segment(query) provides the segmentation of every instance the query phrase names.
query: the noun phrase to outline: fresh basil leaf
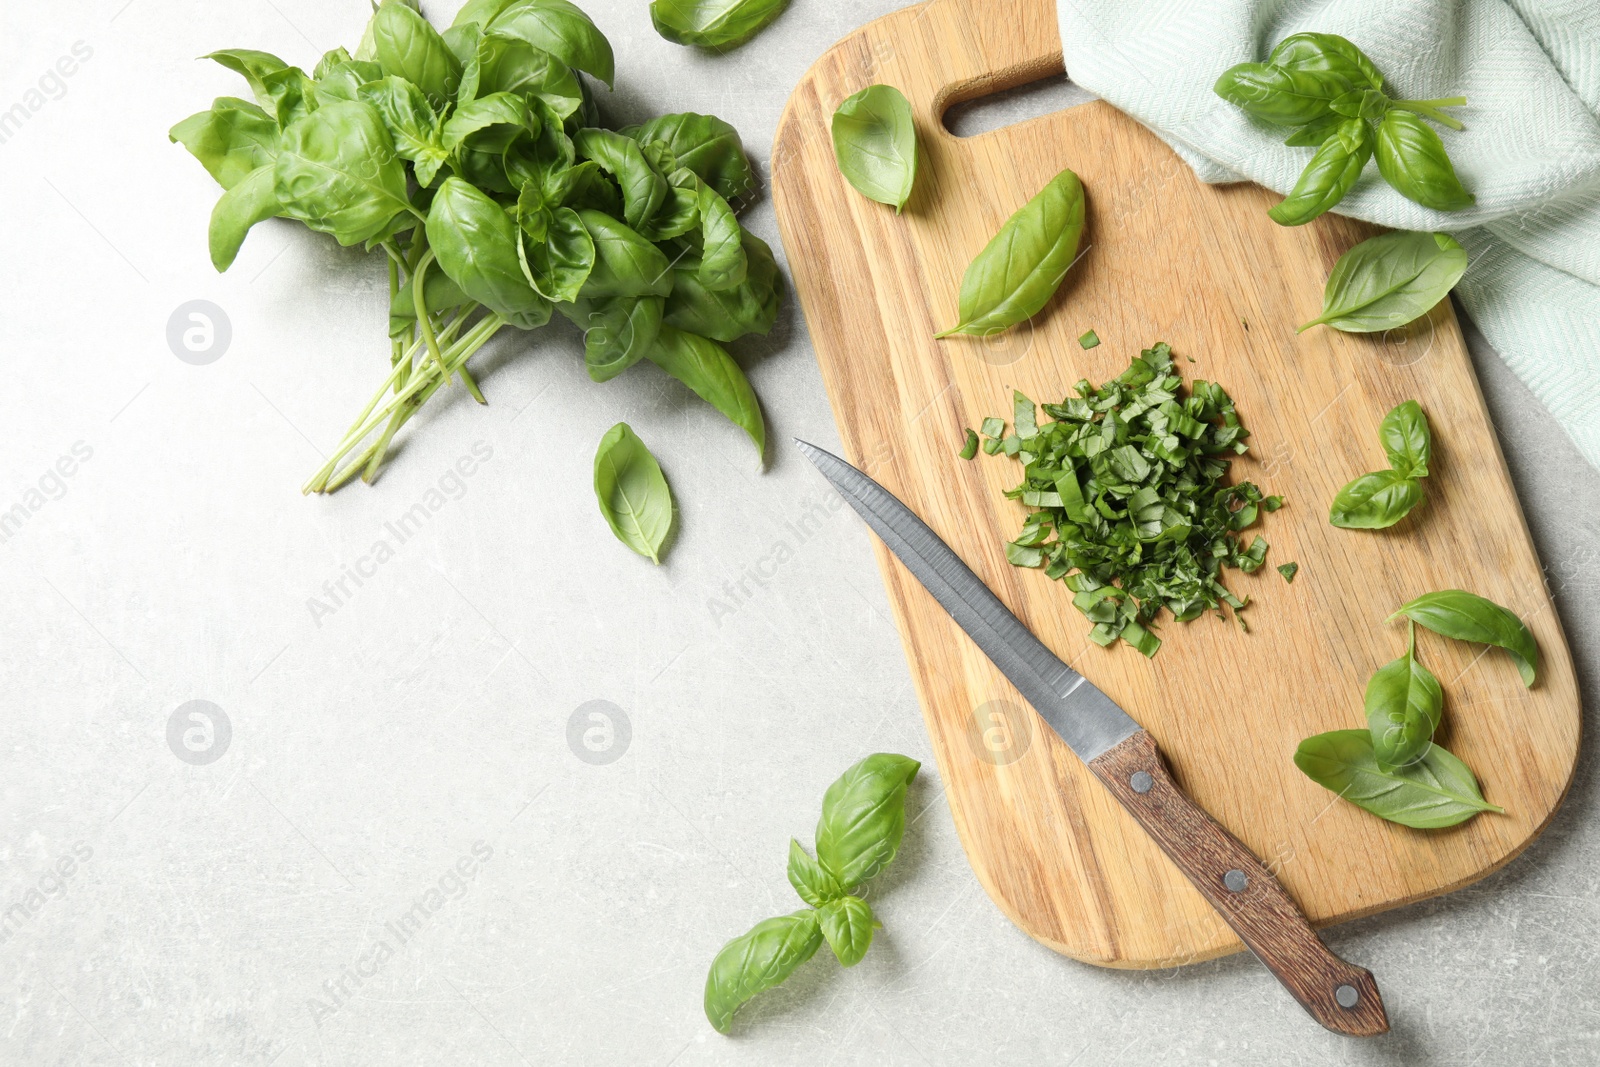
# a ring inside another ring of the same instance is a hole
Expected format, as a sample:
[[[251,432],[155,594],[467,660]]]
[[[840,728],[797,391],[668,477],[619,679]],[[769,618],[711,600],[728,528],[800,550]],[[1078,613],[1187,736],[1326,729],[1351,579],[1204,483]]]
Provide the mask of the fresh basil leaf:
[[[1071,170],[1064,170],[1001,227],[1000,231],[968,267],[961,288],[959,325],[935,335],[942,338],[956,334],[987,336],[1023,322],[1042,310],[1059,288],[1075,258],[1084,223],[1084,196],[1081,182]]]
[[[1267,212],[1274,221],[1286,226],[1302,225],[1323,214],[1341,201],[1356,183],[1372,155],[1373,143],[1371,128],[1366,121],[1356,117],[1341,123],[1324,141],[1287,197]]]
[[[184,146],[226,191],[260,168],[272,164],[279,150],[280,132],[276,121],[257,105],[235,98],[217,98],[210,110],[197,113],[172,127],[168,139]]]
[[[582,157],[595,161],[619,183],[624,197],[625,222],[637,231],[650,221],[667,197],[668,182],[646,159],[638,142],[612,131],[599,129],[582,129],[574,137],[575,148]]]
[[[392,75],[362,87],[358,96],[376,109],[392,139],[397,153],[413,163],[418,184],[430,187],[438,171],[449,158],[450,150],[444,143],[440,119],[420,89],[405,79]]]
[[[1473,205],[1476,197],[1465,189],[1458,178],[1440,137],[1421,117],[1409,111],[1394,108],[1385,114],[1378,128],[1376,152],[1379,172],[1390,185],[1404,196],[1426,207],[1444,211],[1457,211]]]
[[[266,75],[288,68],[288,64],[275,55],[263,51],[248,49],[226,49],[210,53],[200,58],[212,60],[245,78],[258,104],[270,115],[277,119],[278,98],[264,81]]]
[[[486,27],[507,8],[518,2],[518,0],[468,0],[457,12],[451,27],[460,27],[473,24]]]
[[[618,423],[603,436],[596,454],[594,466],[594,488],[601,512],[620,542],[659,565],[661,549],[671,528],[674,509],[672,495],[658,463],[643,442],[626,423]],[[718,970],[714,962],[713,975]]]
[[[560,119],[564,121],[581,110],[584,104],[584,90],[575,72],[553,55],[522,40],[493,33],[482,35],[475,58],[463,71],[458,103],[496,92],[508,92],[539,99]]]
[[[1437,677],[1416,659],[1413,627],[1406,654],[1381,668],[1369,680],[1365,693],[1364,704],[1375,757],[1380,765],[1386,767],[1407,766],[1420,760],[1426,752],[1442,717],[1443,693]]]
[[[647,238],[658,243],[678,238],[700,227],[701,191],[706,188],[698,176],[686,168],[678,167],[667,173],[667,195],[661,206],[640,232]]]
[[[1401,768],[1382,768],[1375,755],[1370,731],[1364,730],[1338,730],[1308,738],[1299,745],[1294,757],[1295,765],[1313,781],[1385,820],[1420,829],[1442,828],[1459,824],[1486,810],[1503,814],[1503,809],[1486,802],[1470,769],[1462,761],[1439,745],[1431,745],[1418,762]]]
[[[519,230],[509,214],[496,202],[461,178],[449,177],[442,183],[431,205],[426,226],[427,241],[441,268],[469,296],[522,329],[533,329],[548,321],[552,306],[533,289],[523,274],[518,252]]]
[[[312,80],[298,67],[286,67],[262,76],[261,83],[273,101],[275,112],[280,130],[285,129],[296,120],[317,110],[319,105]]]
[[[1364,475],[1343,487],[1336,496],[1330,509],[1330,522],[1333,526],[1350,529],[1383,529],[1395,525],[1425,499],[1425,493],[1417,480],[1394,470],[1385,470]]]
[[[1292,584],[1299,568],[1298,563],[1294,562],[1284,564],[1280,565],[1276,568],[1285,581]]]
[[[1319,148],[1346,121],[1343,115],[1330,114],[1298,128],[1283,142],[1286,146]]]
[[[568,66],[589,73],[611,87],[615,82],[614,55],[608,40],[581,9],[566,0],[517,0],[496,15],[484,28],[487,32],[520,39],[555,56]]]
[[[653,244],[623,223],[599,211],[585,209],[577,212],[592,238],[596,252],[594,266],[580,293],[584,300],[611,297],[665,296],[674,289],[674,273],[666,256]]]
[[[386,74],[399,76],[417,86],[437,111],[453,99],[462,76],[462,65],[439,34],[418,11],[404,3],[385,0],[374,14],[371,26],[376,60]]]
[[[921,766],[919,762],[900,755],[877,753],[855,764],[827,789],[816,833],[817,860],[848,890],[869,879],[893,861],[899,849],[905,828],[904,800],[906,788]]]
[[[646,122],[629,134],[642,145],[660,141],[672,151],[678,166],[689,168],[731,204],[753,193],[755,186],[754,172],[745,153],[737,129],[715,116],[692,113],[677,113],[657,117]]]
[[[1376,122],[1382,119],[1390,107],[1392,103],[1387,95],[1374,89],[1358,87],[1334,99],[1329,107],[1335,114],[1352,119],[1356,118]]]
[[[1226,70],[1214,85],[1215,93],[1258,119],[1279,125],[1300,126],[1323,117],[1330,112],[1332,100],[1350,90],[1353,84],[1344,74],[1322,70],[1287,69],[1260,63],[1244,63]]]
[[[524,133],[536,136],[540,129],[539,121],[521,96],[508,92],[495,92],[460,105],[443,124],[440,139],[445,149],[454,152],[472,135],[493,127],[508,127],[517,135]]]
[[[1417,400],[1408,400],[1392,409],[1380,423],[1379,436],[1392,469],[1406,477],[1419,478],[1428,476],[1431,456],[1431,430],[1426,416]]]
[[[1403,615],[1430,630],[1453,639],[1496,646],[1506,650],[1516,664],[1525,686],[1532,689],[1537,679],[1539,654],[1536,642],[1524,623],[1513,613],[1490,600],[1462,590],[1445,590],[1423,595],[1402,606],[1396,613],[1396,617]]]
[[[232,264],[249,230],[257,223],[278,214],[280,209],[275,187],[274,166],[270,163],[260,167],[225,191],[214,207],[209,224],[209,251],[215,270],[225,272]]]
[[[559,303],[569,303],[576,300],[592,272],[596,261],[596,251],[593,239],[577,212],[570,208],[539,209],[543,233],[538,239],[518,242],[525,277],[536,291],[547,300]],[[519,202],[519,221],[526,237],[529,227],[521,222],[523,207]]]
[[[758,400],[742,369],[722,347],[710,339],[663,325],[652,348],[647,353],[649,359],[689,388],[746,433],[757,448],[758,457],[764,456],[766,437],[765,423]]]
[[[1309,32],[1292,35],[1280,42],[1268,57],[1267,65],[1279,68],[1311,73],[1322,72],[1343,76],[1356,86],[1382,90],[1384,79],[1368,57],[1348,39],[1333,34]]]
[[[698,271],[698,281],[709,291],[723,291],[738,287],[747,279],[749,262],[744,249],[742,229],[730,205],[715,189],[702,181],[698,194],[698,209],[702,254]]]
[[[843,895],[843,891],[834,877],[806,852],[797,840],[791,838],[787,872],[789,881],[803,901],[813,907],[820,908],[826,903]]]
[[[398,213],[410,211],[404,168],[376,110],[364,102],[341,102],[322,108],[294,122],[284,133],[275,165],[275,193],[283,214],[299,220],[316,231],[330,233],[344,246],[361,243],[383,232]]]
[[[788,5],[789,0],[651,0],[651,17],[657,31],[664,39],[677,44],[724,50],[744,44],[778,17]]]
[[[1451,290],[1467,268],[1467,255],[1461,245],[1450,235],[1399,231],[1368,239],[1351,248],[1336,263],[1325,288],[1323,314],[1299,328],[1300,332],[1322,323],[1344,332],[1380,332],[1402,326],[1428,313]]]
[[[325,73],[317,75],[312,88],[314,99],[318,106],[360,99],[360,90],[368,84],[382,80],[384,75],[378,63],[351,60],[338,65]]]
[[[867,902],[859,897],[847,895],[833,898],[823,903],[818,909],[820,929],[841,964],[847,968],[859,963],[870,947],[876,927],[880,926]]]
[[[729,942],[714,959],[707,977],[704,998],[704,1011],[709,1022],[721,1033],[729,1033],[734,1013],[752,997],[783,982],[796,968],[814,955],[823,942],[817,911],[809,909],[792,914],[764,920],[747,933]]]
[[[909,102],[899,90],[889,85],[872,85],[847,98],[835,112],[832,121],[832,137],[837,163],[842,174],[857,191],[871,200],[895,207],[898,214],[911,197],[918,167],[918,148],[914,122]]]
[[[646,357],[656,344],[662,325],[662,298],[650,296],[621,296],[590,300],[581,299],[570,305],[562,305],[563,312],[584,331],[586,369],[593,381],[604,382],[613,379]]]
[[[700,265],[691,256],[679,260],[672,271],[672,288],[666,307],[666,324],[727,344],[749,334],[767,334],[775,321],[780,303],[777,268],[769,247],[748,231],[741,231],[741,241],[748,265],[746,280],[731,288],[716,291],[707,288],[700,279]]]

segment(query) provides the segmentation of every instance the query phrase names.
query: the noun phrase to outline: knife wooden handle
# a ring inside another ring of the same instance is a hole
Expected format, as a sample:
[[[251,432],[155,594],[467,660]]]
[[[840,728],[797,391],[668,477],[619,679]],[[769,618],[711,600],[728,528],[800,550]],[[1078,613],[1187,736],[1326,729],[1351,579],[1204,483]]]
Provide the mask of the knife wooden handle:
[[[1296,904],[1266,867],[1243,845],[1182,792],[1170,776],[1153,738],[1143,729],[1087,764],[1236,932],[1241,939],[1315,1019],[1331,1031],[1352,1036],[1375,1036],[1390,1029],[1379,992],[1371,973],[1337,957],[1322,942]]]

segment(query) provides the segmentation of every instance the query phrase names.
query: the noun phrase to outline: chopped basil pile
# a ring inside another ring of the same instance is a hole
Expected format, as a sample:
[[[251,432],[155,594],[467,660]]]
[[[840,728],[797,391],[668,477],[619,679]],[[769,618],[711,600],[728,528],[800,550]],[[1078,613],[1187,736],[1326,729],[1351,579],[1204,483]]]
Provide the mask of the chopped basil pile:
[[[1283,503],[1278,496],[1265,497],[1253,483],[1228,484],[1229,456],[1247,452],[1247,433],[1228,394],[1216,383],[1196,379],[1186,396],[1167,343],[1158,343],[1134,359],[1126,372],[1097,389],[1086,380],[1075,385],[1080,396],[1042,407],[1054,421],[1038,423],[1035,403],[1017,392],[1011,433],[1000,418],[986,418],[981,428],[985,453],[1005,452],[1025,465],[1025,481],[1005,495],[1039,509],[1026,517],[1020,536],[1006,547],[1008,559],[1017,566],[1040,568],[1075,591],[1074,604],[1093,624],[1090,639],[1105,647],[1122,638],[1149,657],[1161,646],[1150,625],[1163,607],[1184,623],[1211,609],[1224,618],[1223,604],[1239,613],[1248,601],[1232,594],[1220,580],[1224,566],[1251,573],[1263,566],[1268,544],[1257,535],[1247,545],[1240,534]]]

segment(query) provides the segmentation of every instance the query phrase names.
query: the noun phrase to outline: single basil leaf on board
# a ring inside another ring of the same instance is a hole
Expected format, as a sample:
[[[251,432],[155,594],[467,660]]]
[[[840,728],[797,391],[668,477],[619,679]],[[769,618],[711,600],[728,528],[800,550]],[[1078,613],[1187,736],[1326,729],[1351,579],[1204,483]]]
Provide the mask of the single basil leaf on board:
[[[843,895],[843,891],[834,877],[806,852],[797,840],[791,839],[787,871],[789,881],[803,901],[813,907],[820,907],[827,902]]]
[[[1330,507],[1330,522],[1333,526],[1349,529],[1383,529],[1395,525],[1425,499],[1420,482],[1395,470],[1386,470],[1363,475],[1340,490]]]
[[[601,511],[617,539],[636,552],[659,564],[661,550],[671,527],[674,509],[672,495],[658,463],[643,442],[626,423],[618,423],[603,436],[596,454],[594,466],[594,488]]]
[[[271,165],[279,151],[280,132],[276,121],[257,105],[235,98],[222,97],[214,101],[211,109],[193,115],[172,127],[168,139],[184,146],[226,191],[262,166]]]
[[[301,221],[314,230],[331,234],[344,246],[359,244],[381,234],[398,213],[410,211],[404,167],[376,110],[364,102],[341,102],[319,109],[295,122],[285,131],[275,165],[275,189],[283,214]]]
[[[1371,61],[1358,47],[1345,38],[1334,34],[1307,32],[1287,37],[1275,47],[1266,62],[1269,66],[1306,72],[1325,72],[1344,76],[1355,86],[1365,85],[1375,90],[1383,90],[1383,78]]]
[[[517,0],[494,16],[484,28],[486,32],[520,39],[555,56],[568,66],[592,75],[611,87],[615,81],[614,58],[610,43],[585,12],[567,0]]]
[[[523,274],[518,252],[519,230],[506,209],[464,180],[453,177],[444,180],[430,208],[426,228],[427,241],[440,267],[469,296],[522,329],[534,329],[548,321],[552,306],[533,289]]]
[[[921,766],[919,762],[900,755],[880,753],[869,756],[850,768],[826,790],[815,839],[818,860],[847,891],[872,877],[894,860],[905,831],[904,801],[906,788]]]
[[[1287,69],[1260,63],[1243,63],[1224,71],[1214,86],[1215,93],[1258,119],[1280,125],[1299,126],[1321,118],[1330,112],[1332,100],[1352,89],[1352,82],[1342,74],[1326,71]]]
[[[783,982],[798,966],[812,957],[823,942],[818,913],[810,908],[799,912],[762,921],[747,933],[729,942],[716,956],[708,974],[704,997],[704,1011],[709,1022],[721,1033],[729,1033],[735,1012],[752,997]]]
[[[1082,185],[1074,172],[1065,169],[1036,196],[1012,216],[966,270],[961,289],[958,325],[935,335],[940,338],[958,334],[984,337],[1025,321],[1043,309],[1060,286],[1075,259],[1084,224],[1085,203]]]
[[[741,46],[782,14],[790,0],[651,0],[651,17],[657,32],[665,39],[677,44],[722,50]]]
[[[1379,436],[1393,470],[1405,476],[1415,478],[1428,477],[1431,454],[1431,432],[1426,415],[1417,401],[1409,400],[1391,409],[1380,425]]]
[[[893,206],[899,214],[911,197],[918,167],[918,148],[914,122],[909,102],[898,89],[887,85],[873,85],[847,98],[833,115],[832,136],[837,163],[842,174],[857,191],[871,200]]]
[[[766,437],[765,423],[758,400],[742,369],[720,345],[709,339],[664,325],[660,329],[654,345],[647,353],[649,359],[689,388],[746,433],[757,448],[758,458],[764,456]]]
[[[1442,688],[1436,676],[1419,662],[1415,654],[1415,634],[1413,625],[1406,654],[1381,668],[1370,679],[1365,691],[1364,704],[1375,757],[1380,765],[1387,767],[1407,766],[1420,760],[1426,752],[1442,717],[1443,701]]]
[[[1390,185],[1404,196],[1426,207],[1444,211],[1457,211],[1473,205],[1476,197],[1465,189],[1458,178],[1440,137],[1420,116],[1406,110],[1394,109],[1385,114],[1378,128],[1376,151],[1379,172]]]
[[[260,167],[225,191],[214,207],[210,220],[208,235],[210,256],[216,271],[223,272],[231,266],[249,230],[257,223],[278,214],[280,210],[275,188],[274,166],[269,163]]]
[[[1400,768],[1384,768],[1377,762],[1369,729],[1333,731],[1308,738],[1299,745],[1294,757],[1295,765],[1312,780],[1381,818],[1417,829],[1452,827],[1484,811],[1503,813],[1503,809],[1486,802],[1470,769],[1459,759],[1439,745],[1431,745],[1419,762]]]
[[[418,184],[429,187],[440,168],[449,159],[449,150],[444,143],[439,117],[421,90],[403,78],[392,75],[362,87],[358,96],[375,108],[391,136],[398,154],[413,163]]]
[[[1461,590],[1444,590],[1423,595],[1405,604],[1396,612],[1396,616],[1403,615],[1430,630],[1453,639],[1496,646],[1505,649],[1516,663],[1525,686],[1532,688],[1537,679],[1539,654],[1535,640],[1526,626],[1514,613],[1483,597]]]
[[[826,901],[818,908],[820,929],[842,966],[849,968],[860,962],[870,947],[876,927],[880,926],[867,902],[859,897],[848,895]]]
[[[1364,240],[1345,253],[1336,264],[1325,287],[1323,315],[1300,327],[1297,333],[1323,323],[1344,332],[1378,332],[1398,328],[1428,313],[1454,286],[1465,271],[1469,259],[1463,247],[1449,234],[1399,231]]]
[[[1294,187],[1285,199],[1268,211],[1269,216],[1281,225],[1292,226],[1302,225],[1323,214],[1337,204],[1354,187],[1372,154],[1373,140],[1370,125],[1357,117],[1341,123],[1327,138],[1314,155]]]
[[[378,7],[371,24],[376,60],[386,74],[397,75],[416,85],[436,110],[441,110],[454,96],[462,75],[462,65],[439,34],[416,9],[394,0],[387,0]]]
[[[629,135],[642,144],[660,141],[671,149],[679,166],[688,167],[727,201],[734,203],[751,194],[755,188],[754,172],[743,149],[740,136],[733,126],[714,116],[691,113],[676,113],[657,117],[644,123]]]

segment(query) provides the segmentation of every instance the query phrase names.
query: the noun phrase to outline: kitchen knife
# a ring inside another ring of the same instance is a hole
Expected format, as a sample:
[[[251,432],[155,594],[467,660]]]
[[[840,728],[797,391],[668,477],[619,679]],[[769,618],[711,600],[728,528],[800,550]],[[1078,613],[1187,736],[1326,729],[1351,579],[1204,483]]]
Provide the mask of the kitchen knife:
[[[1318,1022],[1336,1033],[1368,1037],[1388,1031],[1387,1017],[1373,975],[1336,957],[1321,941],[1290,896],[1257,857],[1183,793],[1168,772],[1153,738],[1099,689],[1060,660],[1024,626],[945,543],[903,503],[866,474],[824,450],[797,439],[796,444],[1050,726],[1128,810],[1259,959]]]

